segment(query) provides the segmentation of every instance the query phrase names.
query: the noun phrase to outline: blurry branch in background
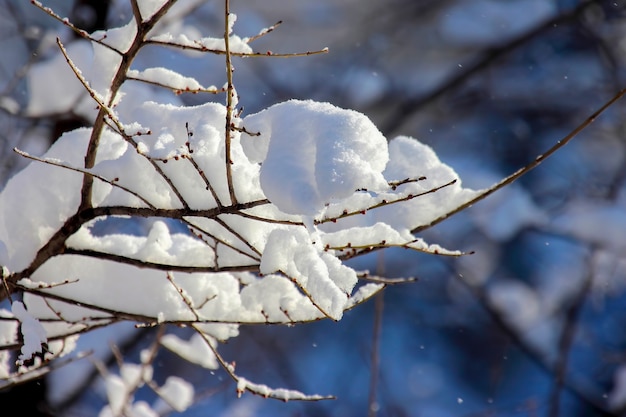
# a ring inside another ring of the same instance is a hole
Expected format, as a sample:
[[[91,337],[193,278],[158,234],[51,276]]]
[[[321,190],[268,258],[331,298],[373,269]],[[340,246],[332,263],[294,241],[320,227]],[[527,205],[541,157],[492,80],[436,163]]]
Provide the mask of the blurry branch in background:
[[[554,381],[553,390],[549,399],[550,409],[549,417],[553,417],[558,414],[561,391],[564,390],[578,398],[583,403],[588,405],[602,416],[613,417],[618,417],[607,408],[600,394],[591,391],[587,382],[577,378],[572,374],[568,376],[566,371],[568,352],[571,346],[576,329],[576,321],[580,310],[588,293],[592,280],[591,269],[582,283],[577,293],[567,311],[563,320],[561,336],[557,349],[558,355],[554,360],[550,352],[545,352],[531,341],[526,339],[519,329],[505,318],[502,312],[491,300],[484,285],[476,284],[477,280],[466,273],[461,274],[451,268],[452,275],[467,289],[486,312],[490,318],[513,343],[524,354],[552,377]]]
[[[553,368],[554,376],[554,382],[552,392],[550,396],[550,406],[549,417],[556,417],[560,416],[560,407],[562,390],[567,380],[569,356],[577,330],[577,325],[580,314],[589,295],[593,280],[593,269],[591,260],[595,254],[598,248],[591,248],[591,253],[587,260],[588,270],[579,286],[578,290],[571,301],[571,305],[565,309],[561,332],[558,342],[558,354]]]
[[[463,63],[464,70],[460,72],[455,71],[455,75],[451,76],[437,87],[423,96],[402,98],[395,93],[393,99],[386,97],[381,98],[386,103],[395,103],[394,111],[380,126],[381,130],[388,134],[398,131],[406,120],[423,108],[444,95],[459,88],[474,75],[481,72],[498,59],[533,40],[546,32],[580,17],[590,6],[610,2],[602,0],[587,0],[579,3],[576,7],[542,23],[518,37],[499,46],[488,48],[470,63]]]
[[[378,400],[378,385],[380,377],[380,355],[381,335],[383,322],[384,300],[384,291],[380,291],[374,298],[374,312],[372,338],[370,364],[370,380],[368,402],[368,417],[375,417],[380,407]],[[381,260],[383,255],[383,251],[378,254],[379,260],[379,265],[382,269],[382,264]],[[378,274],[384,271],[377,271]]]

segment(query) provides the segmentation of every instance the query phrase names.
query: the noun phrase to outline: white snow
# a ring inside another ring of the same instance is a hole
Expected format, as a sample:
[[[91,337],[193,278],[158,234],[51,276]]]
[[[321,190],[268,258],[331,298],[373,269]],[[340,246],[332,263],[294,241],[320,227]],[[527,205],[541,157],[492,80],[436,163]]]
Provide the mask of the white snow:
[[[336,320],[340,320],[348,300],[348,296],[357,281],[356,274],[352,269],[342,265],[338,259],[322,251],[311,242],[308,234],[304,229],[282,230],[278,229],[271,233],[266,244],[260,267],[260,273],[267,274],[278,272],[282,272],[295,281],[310,297],[313,303],[326,315]]]
[[[148,20],[167,3],[167,0],[144,0],[138,3],[139,8],[142,19],[144,22]]]
[[[159,388],[158,393],[160,397],[159,401],[152,407],[158,410],[163,409],[162,401],[178,412],[183,412],[193,403],[194,397],[194,388],[190,383],[179,377],[173,376],[169,376],[166,380],[164,385]]]
[[[187,77],[166,68],[161,67],[149,68],[142,71],[134,70],[129,70],[126,74],[130,77],[170,88],[174,90],[182,92],[187,91],[193,91],[208,90],[215,91],[217,90],[215,86],[207,87],[203,87],[197,80],[192,77]]]
[[[150,40],[157,42],[166,43],[182,47],[187,47],[195,49],[204,49],[214,51],[225,51],[225,43],[223,38],[209,37],[204,37],[197,39],[191,39],[183,33],[175,35],[165,33],[150,37]],[[229,49],[232,53],[247,54],[253,53],[253,49],[248,45],[245,38],[241,38],[236,35],[229,36]]]
[[[279,388],[275,389],[263,384],[254,383],[240,376],[237,382],[237,391],[240,395],[249,389],[258,395],[280,399],[284,401],[295,400],[317,400],[325,398],[320,395],[306,395],[298,391]]]
[[[26,360],[31,359],[34,354],[42,352],[43,344],[47,343],[46,331],[40,322],[27,311],[23,303],[19,301],[13,302],[11,311],[20,322],[20,330],[23,340],[20,354],[18,359],[22,362]]]
[[[196,334],[192,335],[188,342],[173,334],[167,334],[162,337],[161,344],[168,349],[174,352],[189,362],[196,364],[208,369],[218,369],[218,362],[213,352],[200,335]],[[216,343],[213,338],[214,344]]]
[[[242,145],[250,161],[261,163],[261,185],[266,196],[285,213],[314,215],[320,212],[326,203],[352,195],[356,189],[361,188],[377,191],[386,189],[387,185],[382,173],[388,160],[387,142],[384,137],[367,117],[354,111],[341,109],[328,103],[291,100],[273,106],[254,115],[247,116],[243,121],[244,126],[251,132],[260,132],[260,136],[242,136]]]

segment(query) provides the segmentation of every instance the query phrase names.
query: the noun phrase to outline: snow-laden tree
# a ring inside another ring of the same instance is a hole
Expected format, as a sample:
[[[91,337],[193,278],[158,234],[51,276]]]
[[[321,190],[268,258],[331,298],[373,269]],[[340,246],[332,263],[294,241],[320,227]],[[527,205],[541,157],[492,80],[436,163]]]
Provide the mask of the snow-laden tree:
[[[59,56],[29,76],[33,92],[28,111],[36,114],[56,100],[91,122],[91,126],[63,134],[42,158],[15,150],[33,162],[10,180],[0,194],[0,262],[2,266],[3,296],[11,301],[11,310],[2,310],[0,349],[3,366],[0,374],[5,386],[37,377],[82,354],[75,349],[81,334],[122,321],[161,328],[153,348],[142,353],[141,364],[122,363],[120,375],[104,375],[109,404],[101,415],[154,415],[162,405],[134,401],[133,392],[148,384],[172,409],[182,411],[193,402],[193,387],[185,381],[173,376],[160,386],[152,378],[152,362],[160,345],[190,362],[211,369],[220,366],[236,381],[237,389],[279,399],[319,400],[330,397],[270,387],[244,379],[218,352],[218,343],[237,336],[241,324],[298,324],[322,319],[341,320],[343,313],[368,299],[394,281],[349,267],[345,261],[392,246],[442,256],[460,256],[464,253],[424,242],[417,234],[514,181],[556,151],[600,113],[593,114],[583,125],[529,165],[481,192],[463,188],[455,171],[441,162],[431,148],[404,135],[388,140],[365,115],[326,103],[296,100],[280,103],[254,114],[246,114],[236,90],[234,67],[247,64],[243,59],[267,59],[324,53],[326,49],[296,54],[283,54],[253,50],[253,42],[275,28],[262,29],[256,37],[242,38],[234,33],[236,17],[224,3],[224,36],[202,37],[168,19],[176,0],[131,1],[133,16],[124,27],[87,34],[36,1],[35,5],[85,38],[68,48],[58,39]],[[200,67],[206,55],[221,55],[226,83],[221,87],[203,86],[194,78],[160,65],[140,70],[132,67],[136,56],[149,48],[173,48],[195,55]],[[216,94],[216,101],[191,107],[156,93],[155,86],[181,94]],[[151,220],[148,233],[137,235],[118,220]],[[190,327],[196,332],[188,341],[166,332],[166,324]],[[73,85],[52,82],[50,74],[73,81]]]

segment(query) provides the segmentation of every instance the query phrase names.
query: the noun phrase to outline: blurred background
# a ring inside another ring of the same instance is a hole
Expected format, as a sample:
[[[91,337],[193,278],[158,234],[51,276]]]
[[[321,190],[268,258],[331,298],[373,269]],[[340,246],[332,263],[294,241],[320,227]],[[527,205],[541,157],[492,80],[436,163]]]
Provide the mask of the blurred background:
[[[241,335],[219,349],[228,360],[236,361],[238,373],[251,381],[313,393],[337,395],[334,401],[282,403],[245,394],[237,400],[234,386],[224,372],[201,370],[164,351],[157,360],[157,374],[182,376],[193,383],[199,398],[184,416],[319,416],[340,417],[381,416],[459,417],[482,416],[626,416],[626,102],[618,102],[549,160],[511,186],[419,235],[429,242],[475,254],[455,259],[388,250],[351,261],[354,265],[388,277],[415,277],[417,282],[388,287],[380,297],[350,311],[339,323],[327,321],[293,327],[241,326]],[[534,0],[265,0],[261,2],[233,0],[230,8],[238,17],[234,33],[249,37],[281,20],[279,28],[251,44],[258,52],[307,52],[329,47],[329,53],[298,58],[250,58],[234,60],[236,86],[246,115],[288,98],[314,99],[357,110],[369,116],[389,139],[405,134],[432,146],[441,159],[458,171],[466,187],[482,189],[529,163],[581,123],[626,85],[626,1]],[[58,35],[67,45],[77,40],[70,30],[24,0],[0,0],[0,187],[27,162],[13,153],[14,146],[39,155],[63,132],[90,122],[70,105],[33,103],[35,77],[52,85],[65,81],[46,77],[45,64],[59,53],[54,41]],[[80,375],[81,385],[68,389],[79,375],[65,372],[0,394],[1,409],[33,407],[28,415],[95,416],[106,401],[93,368]],[[135,62],[134,69],[163,66],[196,78],[204,86],[225,84],[224,58],[147,47]],[[127,0],[52,0],[43,3],[89,32],[123,25],[133,17]],[[169,24],[200,37],[223,35],[223,1],[180,0]],[[94,348],[114,368],[110,344],[132,360],[151,339],[151,331],[124,326],[81,337],[82,349]],[[225,100],[224,96],[160,94],[161,100],[181,100],[186,104]],[[137,393],[153,400],[149,391]],[[143,225],[133,225],[140,234]]]

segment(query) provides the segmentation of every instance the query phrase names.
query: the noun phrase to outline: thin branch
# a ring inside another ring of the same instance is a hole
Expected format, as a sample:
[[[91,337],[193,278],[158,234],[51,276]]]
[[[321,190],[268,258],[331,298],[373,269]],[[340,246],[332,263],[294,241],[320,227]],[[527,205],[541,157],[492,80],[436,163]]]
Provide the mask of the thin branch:
[[[9,381],[6,383],[0,383],[0,391],[16,386],[29,381],[33,379],[33,374],[37,378],[42,378],[51,372],[78,361],[92,355],[93,351],[86,351],[77,354],[76,356],[66,358],[56,357],[55,356],[54,361],[43,362],[39,367],[29,368],[27,372],[17,372],[2,378],[0,381]],[[19,349],[20,345],[15,347]],[[0,352],[4,349],[0,348]]]
[[[275,224],[279,224],[299,226],[304,226],[304,223],[300,221],[285,220],[270,218],[263,217],[251,214],[243,211],[238,211],[240,212],[232,213],[238,216],[257,221],[262,222]]]
[[[401,101],[399,107],[392,112],[391,117],[382,124],[381,131],[386,132],[391,132],[399,127],[408,116],[416,112],[425,105],[435,100],[450,91],[454,91],[461,86],[475,74],[486,68],[493,62],[534,39],[539,35],[562,24],[580,15],[593,5],[600,2],[597,0],[587,0],[580,3],[570,11],[556,16],[541,23],[527,32],[509,42],[495,47],[491,47],[484,51],[481,57],[472,62],[463,64],[464,72],[460,73],[456,72],[432,91],[420,97],[411,97]],[[394,98],[394,102],[398,103],[397,94]],[[383,100],[389,100],[388,96]]]
[[[271,26],[260,31],[257,35],[250,37],[247,39],[247,43],[250,43],[270,33],[275,30],[278,26],[282,24],[282,21],[278,21],[278,22]]]
[[[230,51],[231,57],[258,58],[265,58],[269,57],[274,58],[286,58],[305,57],[315,55],[328,53],[329,49],[326,47],[319,50],[291,53],[275,53],[271,51],[261,52],[238,52]],[[149,44],[166,47],[170,47],[183,50],[188,50],[219,55],[226,55],[226,51],[221,49],[208,48],[199,43],[199,42],[194,45],[165,41],[150,39],[146,40],[146,44]]]
[[[112,46],[103,41],[103,39],[99,39],[92,36],[84,30],[77,27],[70,22],[68,18],[64,18],[59,15],[55,12],[49,7],[44,6],[38,1],[34,0],[30,0],[31,4],[32,4],[59,22],[71,29],[75,33],[79,36],[85,39],[103,46],[116,53],[121,56],[123,55],[123,52]]]
[[[232,266],[226,266],[218,267],[214,265],[201,266],[183,265],[164,264],[160,263],[147,261],[122,255],[109,253],[91,249],[81,249],[69,247],[65,249],[64,254],[85,256],[99,259],[112,261],[121,264],[131,265],[140,268],[144,268],[165,271],[170,271],[195,273],[232,272],[258,272],[259,264],[242,265]]]
[[[188,159],[193,166],[204,182],[207,190],[209,190],[216,203],[218,207],[222,207],[222,204],[217,193],[212,185],[208,179],[205,172],[202,170],[191,155],[194,151],[191,147],[190,141],[193,133],[189,128],[189,124],[185,122],[185,127],[187,134],[187,138],[186,145],[188,149],[189,155]]]
[[[212,219],[223,228],[234,236],[243,244],[256,254],[260,258],[263,254],[238,232],[229,225],[220,217],[215,217],[217,218]]]
[[[346,260],[372,252],[381,249],[394,248],[400,248],[433,255],[455,257],[459,257],[473,254],[473,251],[469,252],[453,251],[446,250],[437,246],[433,250],[432,246],[427,247],[423,247],[420,245],[414,246],[414,244],[422,241],[416,239],[403,243],[391,243],[384,241],[368,244],[353,245],[349,243],[344,246],[338,247],[333,247],[328,245],[323,249],[345,252],[337,256],[342,260]]]
[[[203,87],[191,89],[189,88],[181,89],[167,84],[152,80],[145,79],[133,76],[127,76],[126,80],[140,82],[162,88],[172,90],[175,94],[179,95],[183,93],[187,93],[196,94],[201,93],[218,94],[224,92],[224,89],[218,89],[214,87],[210,88],[205,88]]]
[[[412,283],[418,281],[418,277],[396,278],[389,278],[376,275],[370,275],[369,272],[362,272],[357,274],[357,278],[360,280],[365,281],[382,284],[389,285],[403,284],[408,283]]]
[[[225,160],[226,176],[231,203],[236,204],[237,200],[233,183],[232,173],[231,144],[232,138],[233,98],[234,91],[233,78],[233,70],[231,61],[230,42],[230,5],[229,0],[224,0],[224,21],[225,28],[224,33],[225,55],[227,82],[227,100],[226,113],[225,136]]]
[[[243,390],[267,398],[277,399],[283,401],[290,401],[294,400],[301,401],[315,401],[335,399],[335,396],[306,395],[296,391],[281,389],[273,389],[266,386],[252,383],[237,375],[234,371],[234,365],[227,363],[217,350],[213,344],[213,339],[205,333],[196,325],[190,326],[200,335],[207,345],[212,351],[221,367],[222,367],[233,381],[237,383],[237,389],[240,396]]]
[[[113,186],[121,189],[137,198],[146,204],[149,208],[155,209],[156,207],[141,195],[134,191],[118,183],[119,178],[115,178],[110,180],[100,175],[81,168],[73,167],[61,162],[47,158],[40,158],[29,154],[14,147],[14,152],[26,158],[36,161],[66,169],[87,175],[89,175]]]
[[[415,198],[434,193],[442,189],[450,186],[456,183],[458,179],[454,179],[444,184],[440,185],[419,193],[411,194],[391,200],[383,200],[368,207],[363,209],[350,211],[346,209],[338,216],[327,217],[320,220],[314,220],[315,225],[331,222],[335,222],[338,220],[348,217],[358,215],[364,215],[367,211],[386,206],[414,199]]]
[[[606,110],[623,97],[626,93],[626,88],[621,90],[568,134],[544,153],[536,157],[534,161],[519,169],[515,172],[482,192],[470,200],[454,209],[442,215],[428,224],[417,227],[410,232],[414,233],[418,233],[426,229],[430,228],[451,216],[464,210],[510,184],[541,164],[543,162],[568,143],[572,139],[591,124]]]
[[[179,295],[182,300],[185,304],[190,312],[194,315],[196,321],[201,320],[196,309],[193,305],[193,301],[190,298],[185,292],[183,288],[182,288],[174,281],[174,277],[170,270],[166,274],[167,279],[171,284]]]
[[[248,253],[234,245],[228,242],[222,238],[216,236],[208,231],[204,228],[193,223],[191,219],[185,218],[183,222],[193,229],[192,233],[202,240],[205,241],[203,237],[198,235],[200,234],[205,235],[214,240],[216,244],[221,244],[240,254],[245,256],[251,259],[256,262],[260,262],[260,254],[257,250],[253,248],[248,244],[249,247],[254,250],[257,256]],[[219,220],[217,216],[211,220],[213,220],[218,224],[224,228],[223,222]],[[215,248],[214,250],[216,257],[216,268],[218,268],[217,257],[217,251]]]

